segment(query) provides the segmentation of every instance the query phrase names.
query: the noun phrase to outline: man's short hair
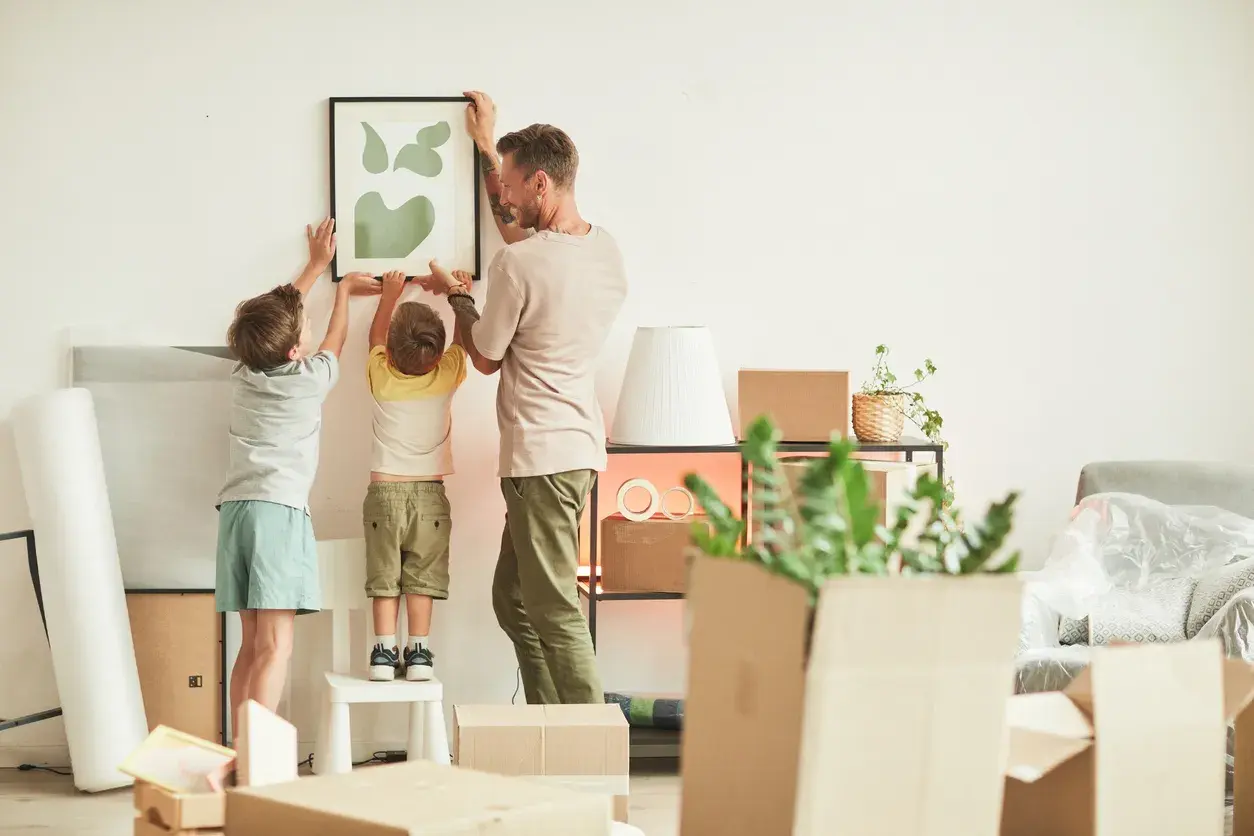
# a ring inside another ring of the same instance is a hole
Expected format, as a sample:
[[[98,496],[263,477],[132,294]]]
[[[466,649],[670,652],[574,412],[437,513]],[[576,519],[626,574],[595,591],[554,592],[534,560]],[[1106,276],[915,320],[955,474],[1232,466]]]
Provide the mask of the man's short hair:
[[[402,374],[417,375],[429,372],[438,362],[445,350],[446,331],[443,322],[433,308],[420,302],[405,302],[398,307],[390,323],[387,339],[387,346],[390,362]]]
[[[291,283],[240,303],[236,310],[234,319],[227,332],[227,344],[236,358],[250,369],[260,371],[278,367],[289,361],[290,351],[300,343],[304,324],[303,296]]]
[[[571,138],[559,128],[545,124],[534,124],[528,127],[502,136],[497,143],[497,151],[504,156],[512,154],[513,163],[527,172],[528,177],[542,169],[559,189],[569,188],[574,183],[579,161],[578,152]]]

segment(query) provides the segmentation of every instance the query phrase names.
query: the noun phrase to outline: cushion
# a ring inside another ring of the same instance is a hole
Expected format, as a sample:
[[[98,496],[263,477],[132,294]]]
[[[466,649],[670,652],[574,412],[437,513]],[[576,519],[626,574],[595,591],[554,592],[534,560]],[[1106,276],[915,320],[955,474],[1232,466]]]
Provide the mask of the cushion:
[[[1060,618],[1059,629],[1059,644],[1063,646],[1085,645],[1089,644],[1089,620],[1087,616],[1081,619],[1074,619],[1064,616]]]
[[[1194,591],[1186,625],[1187,634],[1190,639],[1238,593],[1245,589],[1254,587],[1254,557],[1241,556],[1215,572],[1207,574],[1200,579]]]
[[[1098,646],[1119,642],[1146,643],[1166,643],[1186,641],[1186,623],[1196,581],[1191,578],[1167,578],[1138,589],[1116,589],[1102,596],[1095,603],[1091,612],[1091,645]]]

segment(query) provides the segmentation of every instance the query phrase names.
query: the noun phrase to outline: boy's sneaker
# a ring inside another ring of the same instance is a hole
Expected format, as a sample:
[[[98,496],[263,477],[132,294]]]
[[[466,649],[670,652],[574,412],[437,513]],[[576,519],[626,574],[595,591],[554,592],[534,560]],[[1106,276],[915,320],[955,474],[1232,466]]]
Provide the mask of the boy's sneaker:
[[[405,649],[404,656],[404,661],[406,669],[406,680],[411,681],[426,681],[431,679],[433,675],[433,655],[429,649],[425,647],[413,648],[412,646]]]
[[[372,651],[370,659],[370,681],[393,681],[397,676],[400,666],[400,662],[396,648],[386,648],[381,644],[376,644]]]

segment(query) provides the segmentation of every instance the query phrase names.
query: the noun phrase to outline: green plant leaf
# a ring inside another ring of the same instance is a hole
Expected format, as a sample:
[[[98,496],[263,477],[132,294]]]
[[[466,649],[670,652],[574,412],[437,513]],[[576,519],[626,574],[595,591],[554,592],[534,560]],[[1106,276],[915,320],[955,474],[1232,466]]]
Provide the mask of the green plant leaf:
[[[398,153],[392,170],[406,169],[424,177],[433,178],[438,176],[443,168],[443,162],[439,153],[423,145],[411,143],[403,147]]]
[[[448,121],[442,121],[418,131],[416,138],[418,144],[432,149],[441,146],[450,139],[451,131]]]
[[[375,129],[365,121],[361,123],[365,133],[365,143],[361,160],[363,168],[370,174],[379,174],[387,171],[388,165],[388,153],[385,145]]]

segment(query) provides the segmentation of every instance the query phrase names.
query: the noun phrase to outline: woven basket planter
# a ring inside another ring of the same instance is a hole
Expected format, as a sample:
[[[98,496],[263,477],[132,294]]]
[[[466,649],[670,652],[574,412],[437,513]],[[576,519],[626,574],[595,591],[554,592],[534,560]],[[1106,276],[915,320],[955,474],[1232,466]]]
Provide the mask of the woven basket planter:
[[[855,393],[853,397],[852,412],[854,434],[859,441],[867,443],[890,443],[898,441],[903,434],[905,422],[905,394],[875,394]]]

